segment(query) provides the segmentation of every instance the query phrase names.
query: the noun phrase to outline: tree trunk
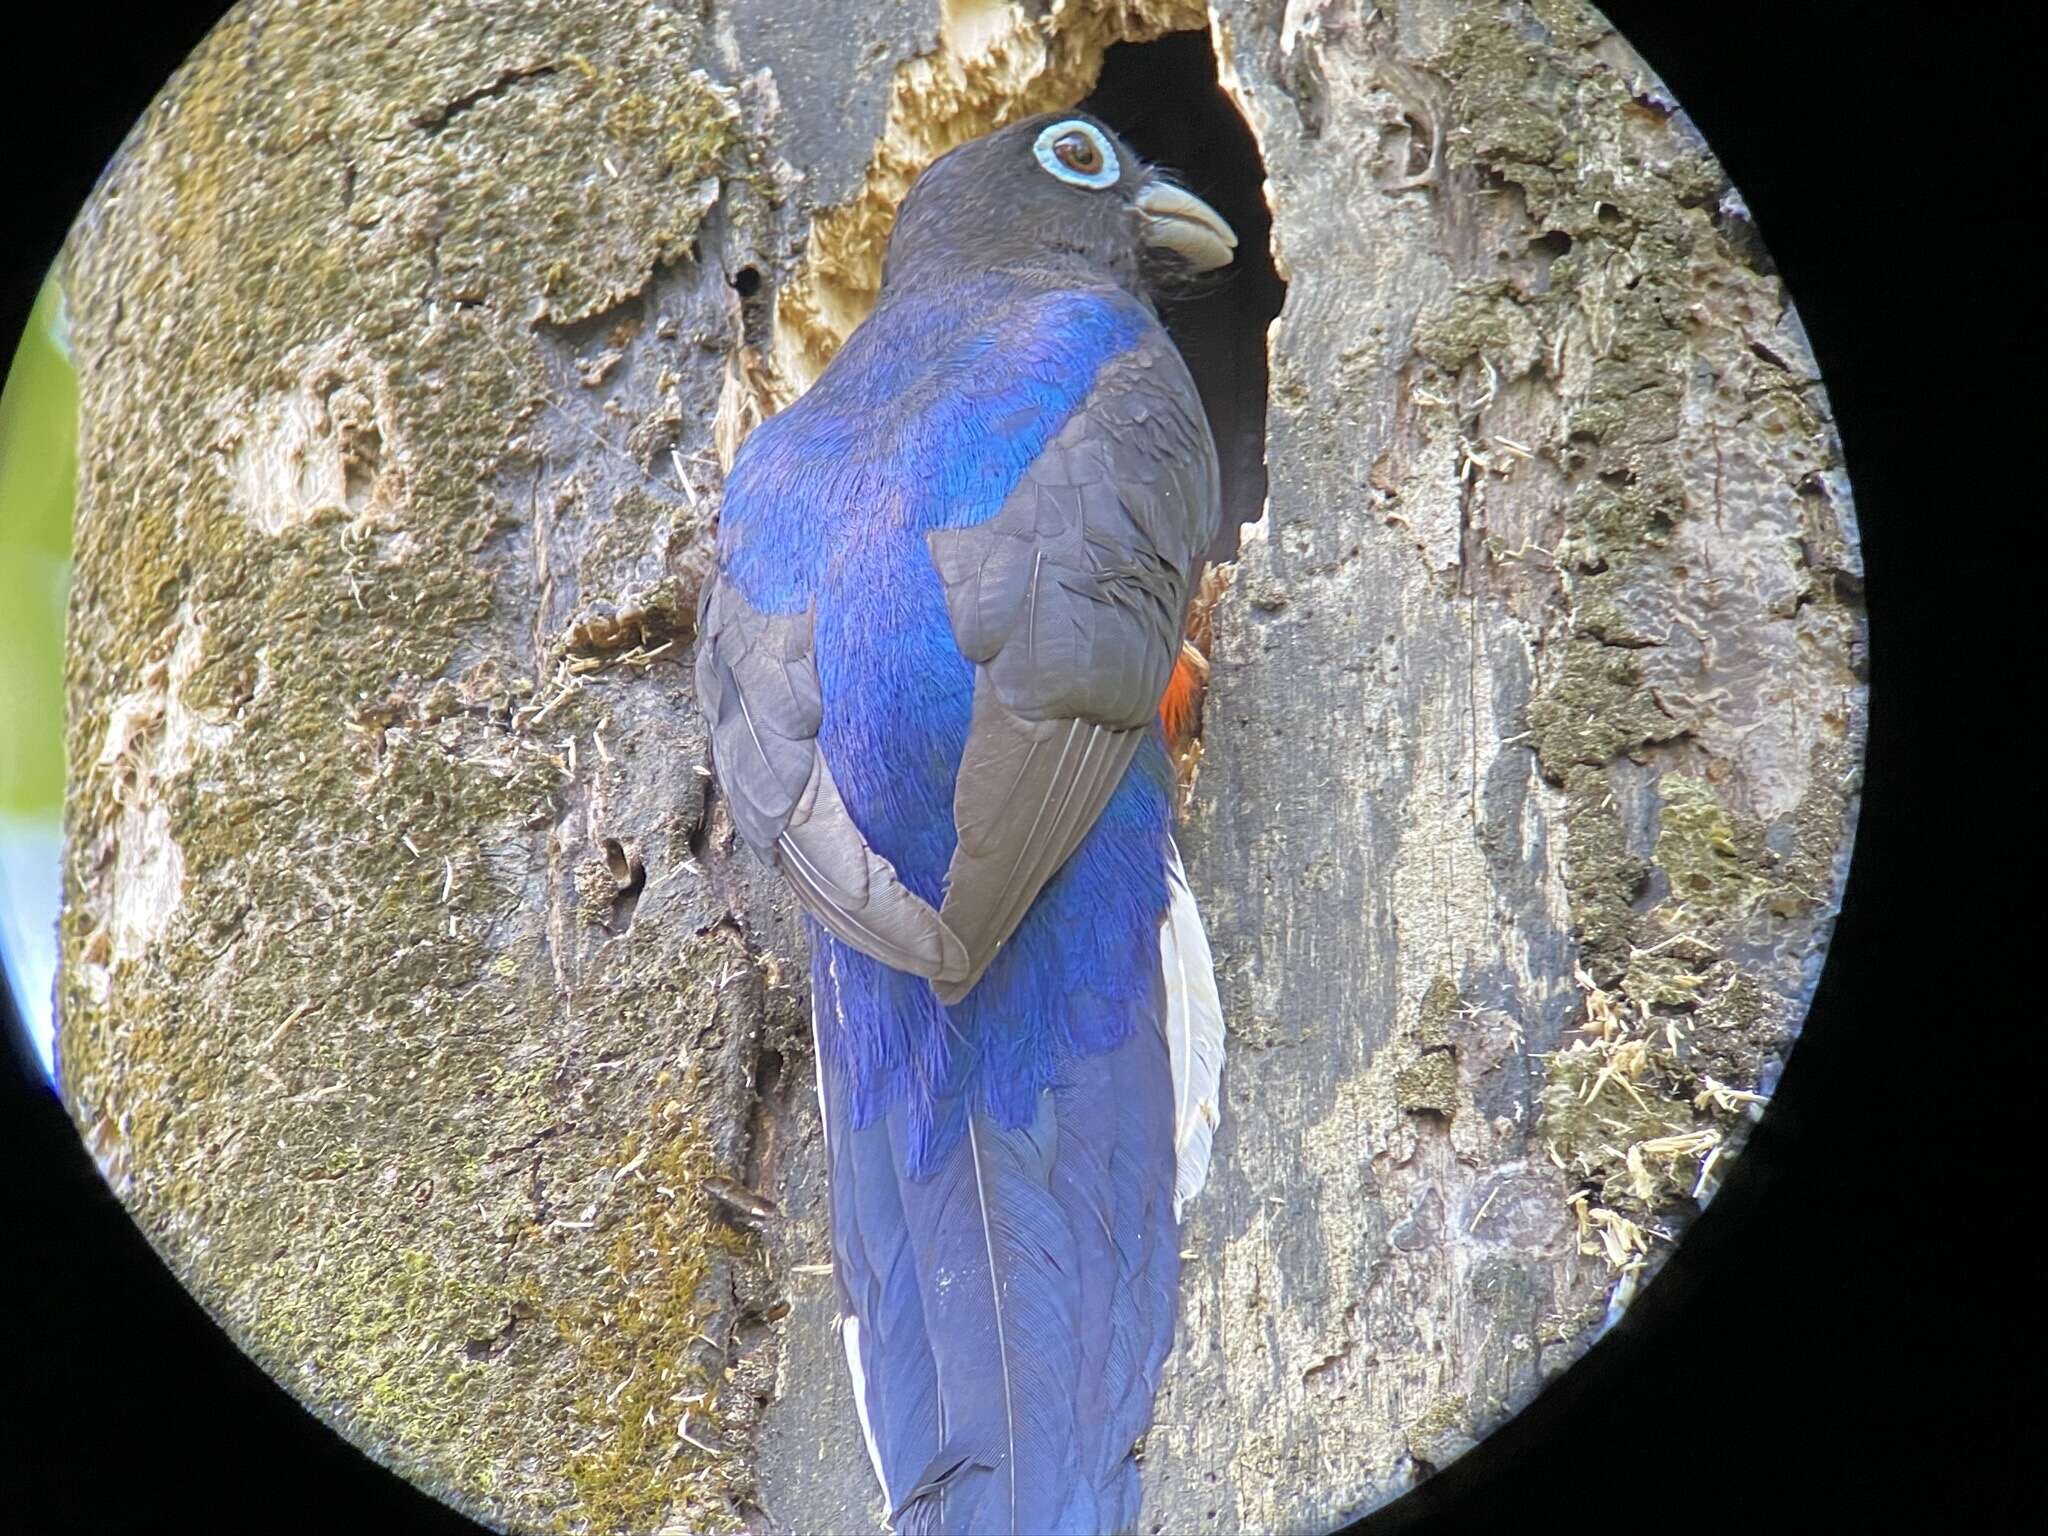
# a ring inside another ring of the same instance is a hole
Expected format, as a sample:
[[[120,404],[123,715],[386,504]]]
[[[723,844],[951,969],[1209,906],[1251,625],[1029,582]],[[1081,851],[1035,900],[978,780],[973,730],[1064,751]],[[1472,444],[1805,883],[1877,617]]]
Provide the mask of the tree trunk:
[[[1862,740],[1861,616],[1853,518],[1816,368],[1737,197],[1656,80],[1579,0],[1216,0],[533,5],[242,5],[165,90],[82,215],[66,280],[84,396],[73,616],[61,1068],[66,1098],[115,1190],[195,1294],[265,1368],[362,1447],[483,1521],[518,1531],[856,1530],[880,1517],[835,1339],[801,935],[777,883],[731,842],[689,685],[692,620],[721,474],[745,427],[801,389],[865,308],[894,200],[929,155],[1024,112],[1080,100],[1112,43],[1203,26],[1263,154],[1287,305],[1270,333],[1269,500],[1213,613],[1213,686],[1183,847],[1213,935],[1231,1035],[1214,1175],[1189,1215],[1180,1340],[1144,1451],[1148,1531],[1319,1530],[1396,1493],[1500,1422],[1578,1355],[1711,1191],[1794,1036],[1839,896]]]

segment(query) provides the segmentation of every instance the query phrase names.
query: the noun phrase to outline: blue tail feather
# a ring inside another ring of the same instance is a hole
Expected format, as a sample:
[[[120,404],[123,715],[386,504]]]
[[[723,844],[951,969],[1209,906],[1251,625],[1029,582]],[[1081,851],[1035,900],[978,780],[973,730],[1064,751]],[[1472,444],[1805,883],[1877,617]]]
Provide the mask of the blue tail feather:
[[[837,991],[846,950],[815,934],[813,976],[831,1163],[835,1266],[843,1305],[858,1321],[864,1412],[895,1528],[901,1533],[1098,1532],[1126,1529],[1137,1517],[1139,1486],[1131,1448],[1147,1424],[1174,1324],[1179,1252],[1173,1212],[1172,1092],[1159,986],[1141,990],[1135,1008],[1126,1000],[1122,1043],[1096,1054],[1063,1056],[1029,1121],[1005,1128],[980,1107],[934,1106],[961,1119],[961,1133],[931,1167],[919,1167],[920,1133],[903,1102],[857,1127],[835,1038],[848,1003]],[[1067,1004],[1083,1015],[1105,1000],[1077,993]]]
[[[1171,1206],[1173,1168],[1170,1068],[1166,1038],[1157,1028],[1146,1025],[1133,1030],[1124,1044],[1098,1057],[1070,1058],[1056,1075],[1051,1092],[1062,1132],[1053,1185],[1065,1208],[1087,1216],[1074,1224],[1092,1239],[1086,1276],[1099,1280],[1083,1294],[1083,1385],[1093,1432],[1093,1458],[1084,1470],[1096,1489],[1099,1529],[1123,1530],[1137,1518],[1140,1488],[1131,1449],[1150,1421],[1161,1365],[1173,1339],[1179,1272],[1178,1232]],[[1168,1101],[1159,1099],[1161,1082],[1169,1082]]]
[[[1047,1187],[1058,1133],[1052,1105],[1046,1101],[1034,1123],[1008,1131],[978,1113],[968,1123],[960,1145],[930,1177],[905,1182],[904,1211],[917,1250],[941,1392],[941,1439],[905,1508],[937,1531],[1064,1531],[1082,1529],[1067,1516],[1073,1472],[1081,1462],[1080,1432],[1072,1391],[1080,1355],[1079,1259],[1067,1215]],[[906,1137],[896,1148],[907,1163],[910,1148]]]
[[[922,1466],[920,1447],[938,1436],[939,1396],[920,1283],[902,1206],[898,1166],[883,1127],[857,1131],[840,1075],[825,1069],[821,1051],[820,1085],[827,1132],[835,1274],[842,1320],[853,1319],[859,1332],[847,1341],[850,1366],[854,1366],[863,1429],[877,1473],[887,1490],[907,1486]],[[836,998],[826,956],[815,968],[814,992],[820,1012],[820,1037],[833,1026],[824,1017]]]

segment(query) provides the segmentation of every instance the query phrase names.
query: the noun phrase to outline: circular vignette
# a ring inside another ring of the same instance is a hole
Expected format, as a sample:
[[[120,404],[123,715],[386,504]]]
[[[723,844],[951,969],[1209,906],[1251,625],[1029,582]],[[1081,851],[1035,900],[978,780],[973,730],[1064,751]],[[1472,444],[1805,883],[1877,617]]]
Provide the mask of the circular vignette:
[[[631,746],[699,739],[679,676],[654,653],[682,634],[689,550],[717,488],[709,424],[732,417],[726,272],[753,265],[793,302],[758,366],[764,410],[830,342],[875,232],[831,224],[915,169],[902,148],[1086,89],[1107,31],[1007,83],[987,38],[879,38],[889,71],[851,80],[881,139],[801,158],[817,190],[777,205],[742,175],[823,130],[770,112],[704,36],[604,9],[481,46],[452,20],[391,49],[367,6],[316,106],[224,78],[234,45],[289,49],[289,24],[256,41],[238,10],[146,121],[73,245],[74,304],[94,350],[85,445],[107,471],[82,504],[65,1088],[110,1180],[203,1301],[294,1392],[427,1486],[495,1520],[617,1523],[749,1508],[747,1445],[824,1435],[834,1461],[766,1506],[843,1510],[849,1415],[798,1267],[817,1251],[816,1168],[803,1161],[801,1094],[754,1114],[761,1042],[801,1065],[787,923],[740,867],[684,892],[657,883],[694,854],[690,786]],[[1189,836],[1236,1024],[1222,1184],[1194,1219],[1182,1359],[1146,1455],[1153,1500],[1175,1511],[1221,1461],[1241,1525],[1333,1518],[1454,1455],[1577,1353],[1730,1155],[1798,1022],[1839,883],[1862,730],[1853,526],[1812,362],[1717,170],[1653,80],[1589,12],[1538,6],[1543,33],[1415,6],[1404,28],[1257,40],[1279,20],[1223,5],[1212,20],[1274,184],[1275,245],[1296,288],[1274,337],[1270,510],[1216,608],[1216,698]],[[114,329],[93,288],[186,299],[227,278],[237,298],[175,336]],[[737,1233],[716,1191],[765,1135],[783,1225]],[[1374,252],[1343,241],[1330,142],[1368,143]],[[110,435],[141,379],[192,429],[137,455]],[[565,1426],[559,1458],[509,1479],[487,1422]],[[1283,1471],[1311,1433],[1356,1474],[1317,1510]],[[1316,1178],[1313,1218],[1274,1235],[1266,1179]],[[1411,1376],[1446,1343],[1459,1371],[1387,1399],[1364,1375]],[[1400,1296],[1461,1299],[1435,1337],[1395,1320]],[[540,165],[519,156],[565,128],[590,163]],[[663,387],[653,356],[688,335],[708,346]],[[754,1401],[797,1362],[818,1402]],[[156,288],[145,236],[195,261]],[[1266,1417],[1247,1424],[1178,1405],[1259,1400]],[[219,132],[219,164],[180,162],[202,133]],[[754,943],[700,918],[744,910]],[[1233,1309],[1286,1294],[1255,1330]],[[1166,5],[1135,30],[1205,19]],[[701,1423],[660,1407],[703,1391]],[[548,219],[493,200],[517,187]]]

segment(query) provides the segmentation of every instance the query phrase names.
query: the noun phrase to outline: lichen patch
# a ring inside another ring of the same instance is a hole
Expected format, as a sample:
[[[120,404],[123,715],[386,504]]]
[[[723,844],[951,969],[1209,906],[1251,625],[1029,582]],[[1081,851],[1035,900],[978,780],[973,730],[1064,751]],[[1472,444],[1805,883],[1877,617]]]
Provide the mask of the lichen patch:
[[[1579,1229],[1581,1251],[1602,1258],[1619,1274],[1631,1278],[1645,1270],[1657,1241],[1670,1242],[1677,1224],[1672,1215],[1705,1204],[1718,1186],[1723,1158],[1735,1150],[1768,1096],[1751,1089],[1733,1089],[1715,1077],[1713,1056],[1696,1042],[1690,1014],[1655,1007],[1641,997],[1611,994],[1582,970],[1577,977],[1586,1001],[1583,1024],[1551,1059],[1542,1098],[1540,1128],[1550,1160],[1582,1183],[1569,1202]]]

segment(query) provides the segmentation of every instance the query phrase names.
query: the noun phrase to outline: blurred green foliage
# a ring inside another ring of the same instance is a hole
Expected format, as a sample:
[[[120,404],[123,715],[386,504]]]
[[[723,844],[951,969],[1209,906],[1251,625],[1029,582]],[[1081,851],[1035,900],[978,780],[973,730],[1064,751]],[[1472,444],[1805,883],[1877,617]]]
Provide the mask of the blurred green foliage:
[[[60,292],[54,277],[45,283],[0,394],[0,815],[53,816],[61,805],[63,778],[62,644],[75,483],[78,394],[75,373],[63,341]]]

